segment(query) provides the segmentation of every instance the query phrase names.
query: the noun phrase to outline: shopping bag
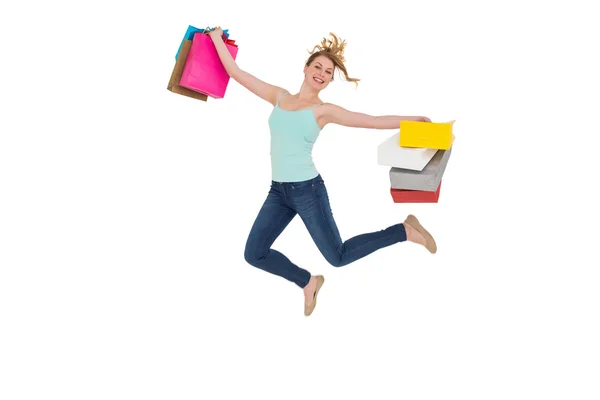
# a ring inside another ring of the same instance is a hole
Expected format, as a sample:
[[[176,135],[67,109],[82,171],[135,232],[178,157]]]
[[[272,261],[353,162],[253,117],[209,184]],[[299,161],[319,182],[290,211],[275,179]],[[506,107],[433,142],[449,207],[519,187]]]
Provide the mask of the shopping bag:
[[[182,75],[180,82],[180,86],[209,96],[216,99],[224,97],[226,92],[230,77],[220,59],[214,44],[208,34],[199,32],[195,32]],[[225,43],[227,49],[235,61],[238,51],[238,45]]]
[[[192,42],[193,41],[184,39],[182,46],[170,78],[167,89],[172,92],[178,94],[203,101],[207,101],[207,95],[183,87],[179,84],[189,52]]]
[[[192,41],[193,37],[193,35],[197,32],[202,32],[210,30],[212,30],[213,29],[209,28],[200,29],[193,26],[189,25],[185,34],[182,40],[174,60],[178,60],[177,59],[180,53],[184,40],[188,40]],[[226,30],[223,30],[224,35],[228,40],[229,36],[228,29],[224,29]]]

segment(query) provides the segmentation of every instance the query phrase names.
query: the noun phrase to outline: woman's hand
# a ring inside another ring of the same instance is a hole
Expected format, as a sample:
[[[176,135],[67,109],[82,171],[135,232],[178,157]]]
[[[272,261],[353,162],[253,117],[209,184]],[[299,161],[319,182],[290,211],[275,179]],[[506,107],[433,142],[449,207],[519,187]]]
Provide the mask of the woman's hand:
[[[223,32],[220,26],[216,27],[211,31],[210,30],[209,35],[213,41],[213,42],[218,39],[222,39],[223,33]]]
[[[413,117],[415,118],[414,121],[421,122],[430,122],[432,121],[428,118],[423,116],[416,116],[418,117]]]

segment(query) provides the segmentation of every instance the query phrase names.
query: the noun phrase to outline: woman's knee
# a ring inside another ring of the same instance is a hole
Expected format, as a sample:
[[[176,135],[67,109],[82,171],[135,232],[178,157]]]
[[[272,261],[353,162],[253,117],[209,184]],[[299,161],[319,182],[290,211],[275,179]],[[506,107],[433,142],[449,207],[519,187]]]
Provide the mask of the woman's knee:
[[[347,263],[340,255],[329,255],[325,257],[329,264],[333,266],[334,267],[341,267],[348,264]]]
[[[244,253],[244,258],[246,262],[250,264],[254,264],[257,260],[257,258],[256,254],[253,250],[253,249],[247,246],[246,247]]]
[[[244,254],[245,261],[252,265],[254,265],[265,256],[260,251],[259,250],[258,246],[254,245],[250,242],[246,245],[245,249]]]

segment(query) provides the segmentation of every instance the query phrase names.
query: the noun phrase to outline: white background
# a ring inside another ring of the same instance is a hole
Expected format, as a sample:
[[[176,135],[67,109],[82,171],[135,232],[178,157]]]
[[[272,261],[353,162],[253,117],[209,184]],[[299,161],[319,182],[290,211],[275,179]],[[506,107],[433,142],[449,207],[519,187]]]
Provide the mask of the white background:
[[[369,1],[364,3],[330,2],[97,2],[24,3],[17,9],[1,6],[0,267],[0,397],[4,399],[428,399],[598,399],[600,395],[600,301],[597,247],[598,109],[597,17],[581,2],[397,2]],[[377,115],[425,115],[438,122],[454,119],[456,139],[437,204],[395,204],[389,193],[389,168],[377,165],[377,145],[396,132],[326,126],[316,144],[313,158],[327,185],[334,214],[343,238],[384,228],[414,213],[438,240],[437,255],[411,243],[397,244],[337,270],[324,260],[297,216],[273,246],[301,266],[327,278],[313,316],[303,317],[303,292],[291,283],[246,264],[243,256],[245,239],[270,186],[268,117],[272,107],[231,80],[225,99],[202,102],[169,92],[166,88],[175,61],[174,56],[188,25],[226,27],[239,46],[238,65],[262,79],[297,93],[309,50],[331,31],[347,40],[347,67],[351,76],[361,78],[358,89],[338,76],[320,98],[351,110]]]

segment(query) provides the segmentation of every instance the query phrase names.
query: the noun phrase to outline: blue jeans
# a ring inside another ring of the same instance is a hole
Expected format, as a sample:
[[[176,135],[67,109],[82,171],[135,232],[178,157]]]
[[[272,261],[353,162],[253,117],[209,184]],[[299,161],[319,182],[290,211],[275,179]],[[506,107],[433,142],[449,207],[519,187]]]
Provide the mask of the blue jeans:
[[[333,217],[326,186],[320,174],[312,179],[300,182],[278,182],[272,181],[269,193],[261,208],[248,236],[244,255],[247,262],[255,267],[284,278],[302,288],[308,284],[311,274],[296,265],[280,252],[271,248],[273,243],[298,213],[319,250],[328,262],[335,267],[345,266],[380,249],[406,240],[406,232],[403,223],[392,225],[385,229],[356,236],[343,242]]]

